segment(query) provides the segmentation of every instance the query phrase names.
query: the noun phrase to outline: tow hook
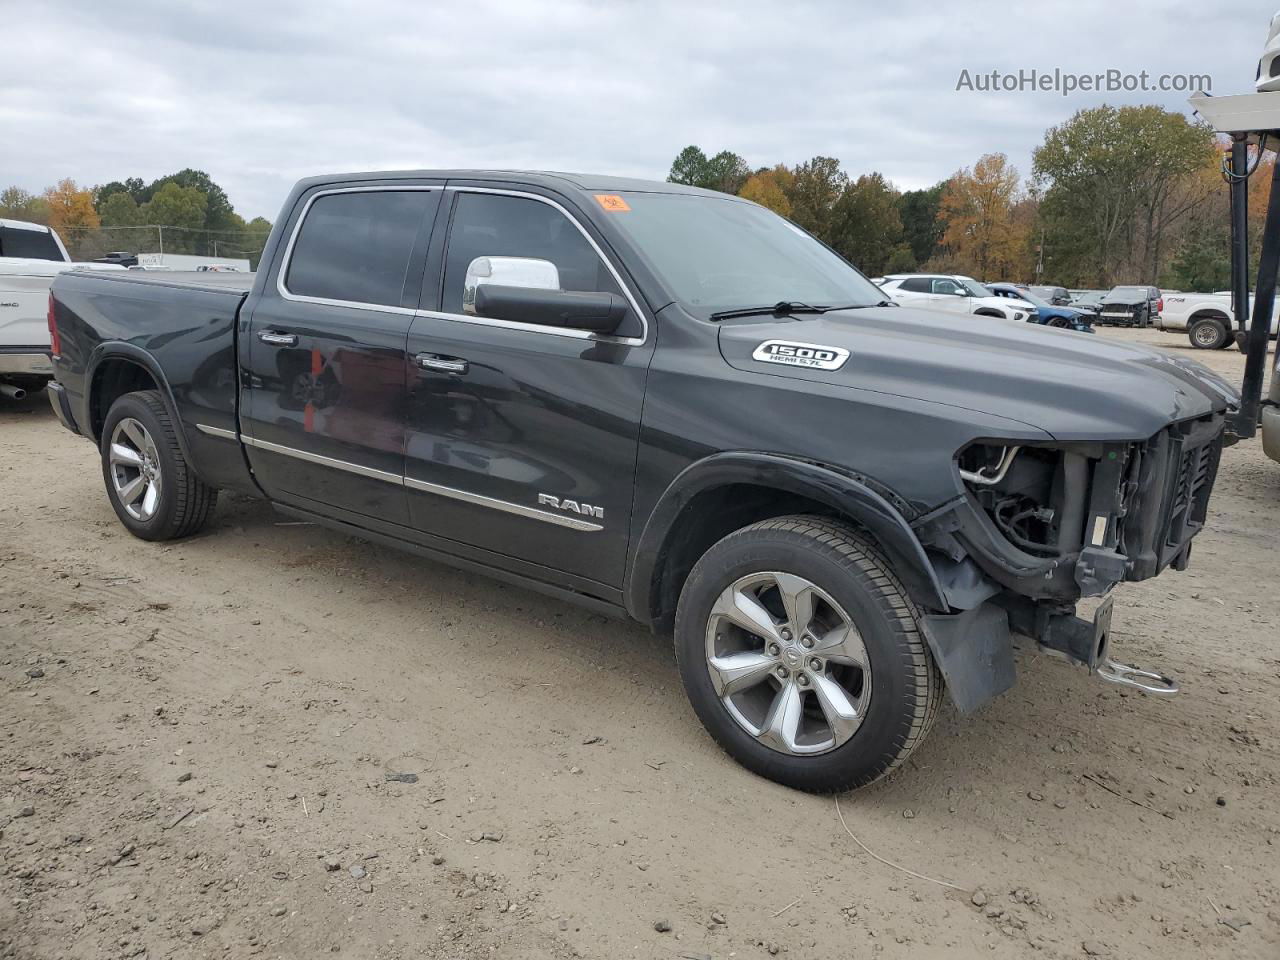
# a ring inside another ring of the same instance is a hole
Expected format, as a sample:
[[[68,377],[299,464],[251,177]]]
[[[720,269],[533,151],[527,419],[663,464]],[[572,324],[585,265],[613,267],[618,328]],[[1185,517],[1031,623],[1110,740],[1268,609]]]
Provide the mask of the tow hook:
[[[1156,696],[1172,696],[1179,693],[1179,686],[1174,680],[1158,673],[1123,664],[1109,658],[1096,667],[1095,673],[1101,679],[1108,682],[1135,688]]]
[[[1121,663],[1110,657],[1110,636],[1113,607],[1112,598],[1108,597],[1099,605],[1091,622],[1069,614],[1048,615],[1042,622],[1039,629],[1038,644],[1042,650],[1084,667],[1092,674],[1107,682],[1136,689],[1155,696],[1171,696],[1179,693],[1179,686],[1174,680],[1159,673]]]

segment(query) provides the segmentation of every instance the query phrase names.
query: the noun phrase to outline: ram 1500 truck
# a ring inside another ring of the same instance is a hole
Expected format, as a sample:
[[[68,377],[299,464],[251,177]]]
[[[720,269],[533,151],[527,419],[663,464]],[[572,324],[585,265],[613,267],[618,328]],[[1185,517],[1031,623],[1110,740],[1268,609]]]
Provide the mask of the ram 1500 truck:
[[[549,173],[422,171],[320,177],[301,181],[288,197],[255,274],[59,275],[49,303],[57,379],[50,398],[63,424],[97,444],[108,497],[122,524],[145,541],[190,536],[208,521],[220,489],[266,498],[283,512],[673,631],[678,671],[695,710],[715,740],[752,771],[804,790],[836,790],[869,783],[902,763],[934,724],[945,689],[960,712],[971,712],[1014,683],[1014,637],[1026,638],[1111,680],[1161,690],[1162,684],[1108,659],[1108,602],[1089,620],[1075,615],[1077,601],[1185,564],[1204,522],[1235,391],[1199,364],[1075,333],[973,317],[961,328],[947,315],[896,306],[856,269],[800,229],[762,207],[732,196],[664,183]]]

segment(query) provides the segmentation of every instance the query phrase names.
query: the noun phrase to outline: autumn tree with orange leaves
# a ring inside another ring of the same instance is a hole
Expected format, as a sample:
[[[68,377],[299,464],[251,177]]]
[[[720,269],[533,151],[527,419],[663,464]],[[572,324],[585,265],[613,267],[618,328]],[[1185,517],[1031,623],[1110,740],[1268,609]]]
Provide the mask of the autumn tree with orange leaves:
[[[60,180],[57,185],[46,190],[43,197],[48,205],[48,223],[68,245],[78,243],[87,233],[100,227],[100,220],[94,205],[92,191],[78,187],[71,178]]]
[[[1027,256],[1029,218],[1022,216],[1020,182],[1017,171],[1001,152],[983,155],[971,168],[963,169],[952,176],[943,190],[939,215],[946,223],[942,241],[947,250],[947,258],[962,272],[986,279],[1024,275]]]

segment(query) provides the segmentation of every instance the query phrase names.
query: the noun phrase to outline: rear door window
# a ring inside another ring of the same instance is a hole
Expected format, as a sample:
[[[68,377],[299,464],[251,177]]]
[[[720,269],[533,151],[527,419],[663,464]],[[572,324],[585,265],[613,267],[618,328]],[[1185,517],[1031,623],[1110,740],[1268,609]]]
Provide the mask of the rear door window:
[[[426,216],[438,205],[440,192],[423,190],[349,191],[319,196],[307,211],[287,266],[285,288],[294,296],[388,306],[401,306],[410,257]]]
[[[928,293],[931,291],[931,287],[930,280],[926,278],[909,278],[902,281],[900,285],[900,289],[907,292]]]

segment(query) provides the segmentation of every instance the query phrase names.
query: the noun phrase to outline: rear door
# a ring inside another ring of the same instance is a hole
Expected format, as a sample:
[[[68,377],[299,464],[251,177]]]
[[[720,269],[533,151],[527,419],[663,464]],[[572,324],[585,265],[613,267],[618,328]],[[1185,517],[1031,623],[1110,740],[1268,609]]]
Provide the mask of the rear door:
[[[408,353],[415,366],[410,373],[406,446],[406,486],[412,524],[421,532],[478,548],[516,562],[505,564],[538,576],[528,564],[615,587],[622,583],[646,374],[655,339],[649,320],[584,222],[553,198],[513,189],[450,186],[441,214],[421,310],[410,331]],[[526,258],[553,265],[562,290],[611,292],[627,298],[632,308],[615,334],[610,335],[479,317],[464,304],[464,277],[478,258]]]
[[[269,291],[258,300],[245,333],[245,400],[242,406],[243,437],[257,482],[275,499],[324,512],[344,511],[404,526],[409,518],[403,487],[404,418],[406,393],[406,339],[413,316],[432,221],[441,197],[440,183],[420,183],[321,189],[307,197]]]

